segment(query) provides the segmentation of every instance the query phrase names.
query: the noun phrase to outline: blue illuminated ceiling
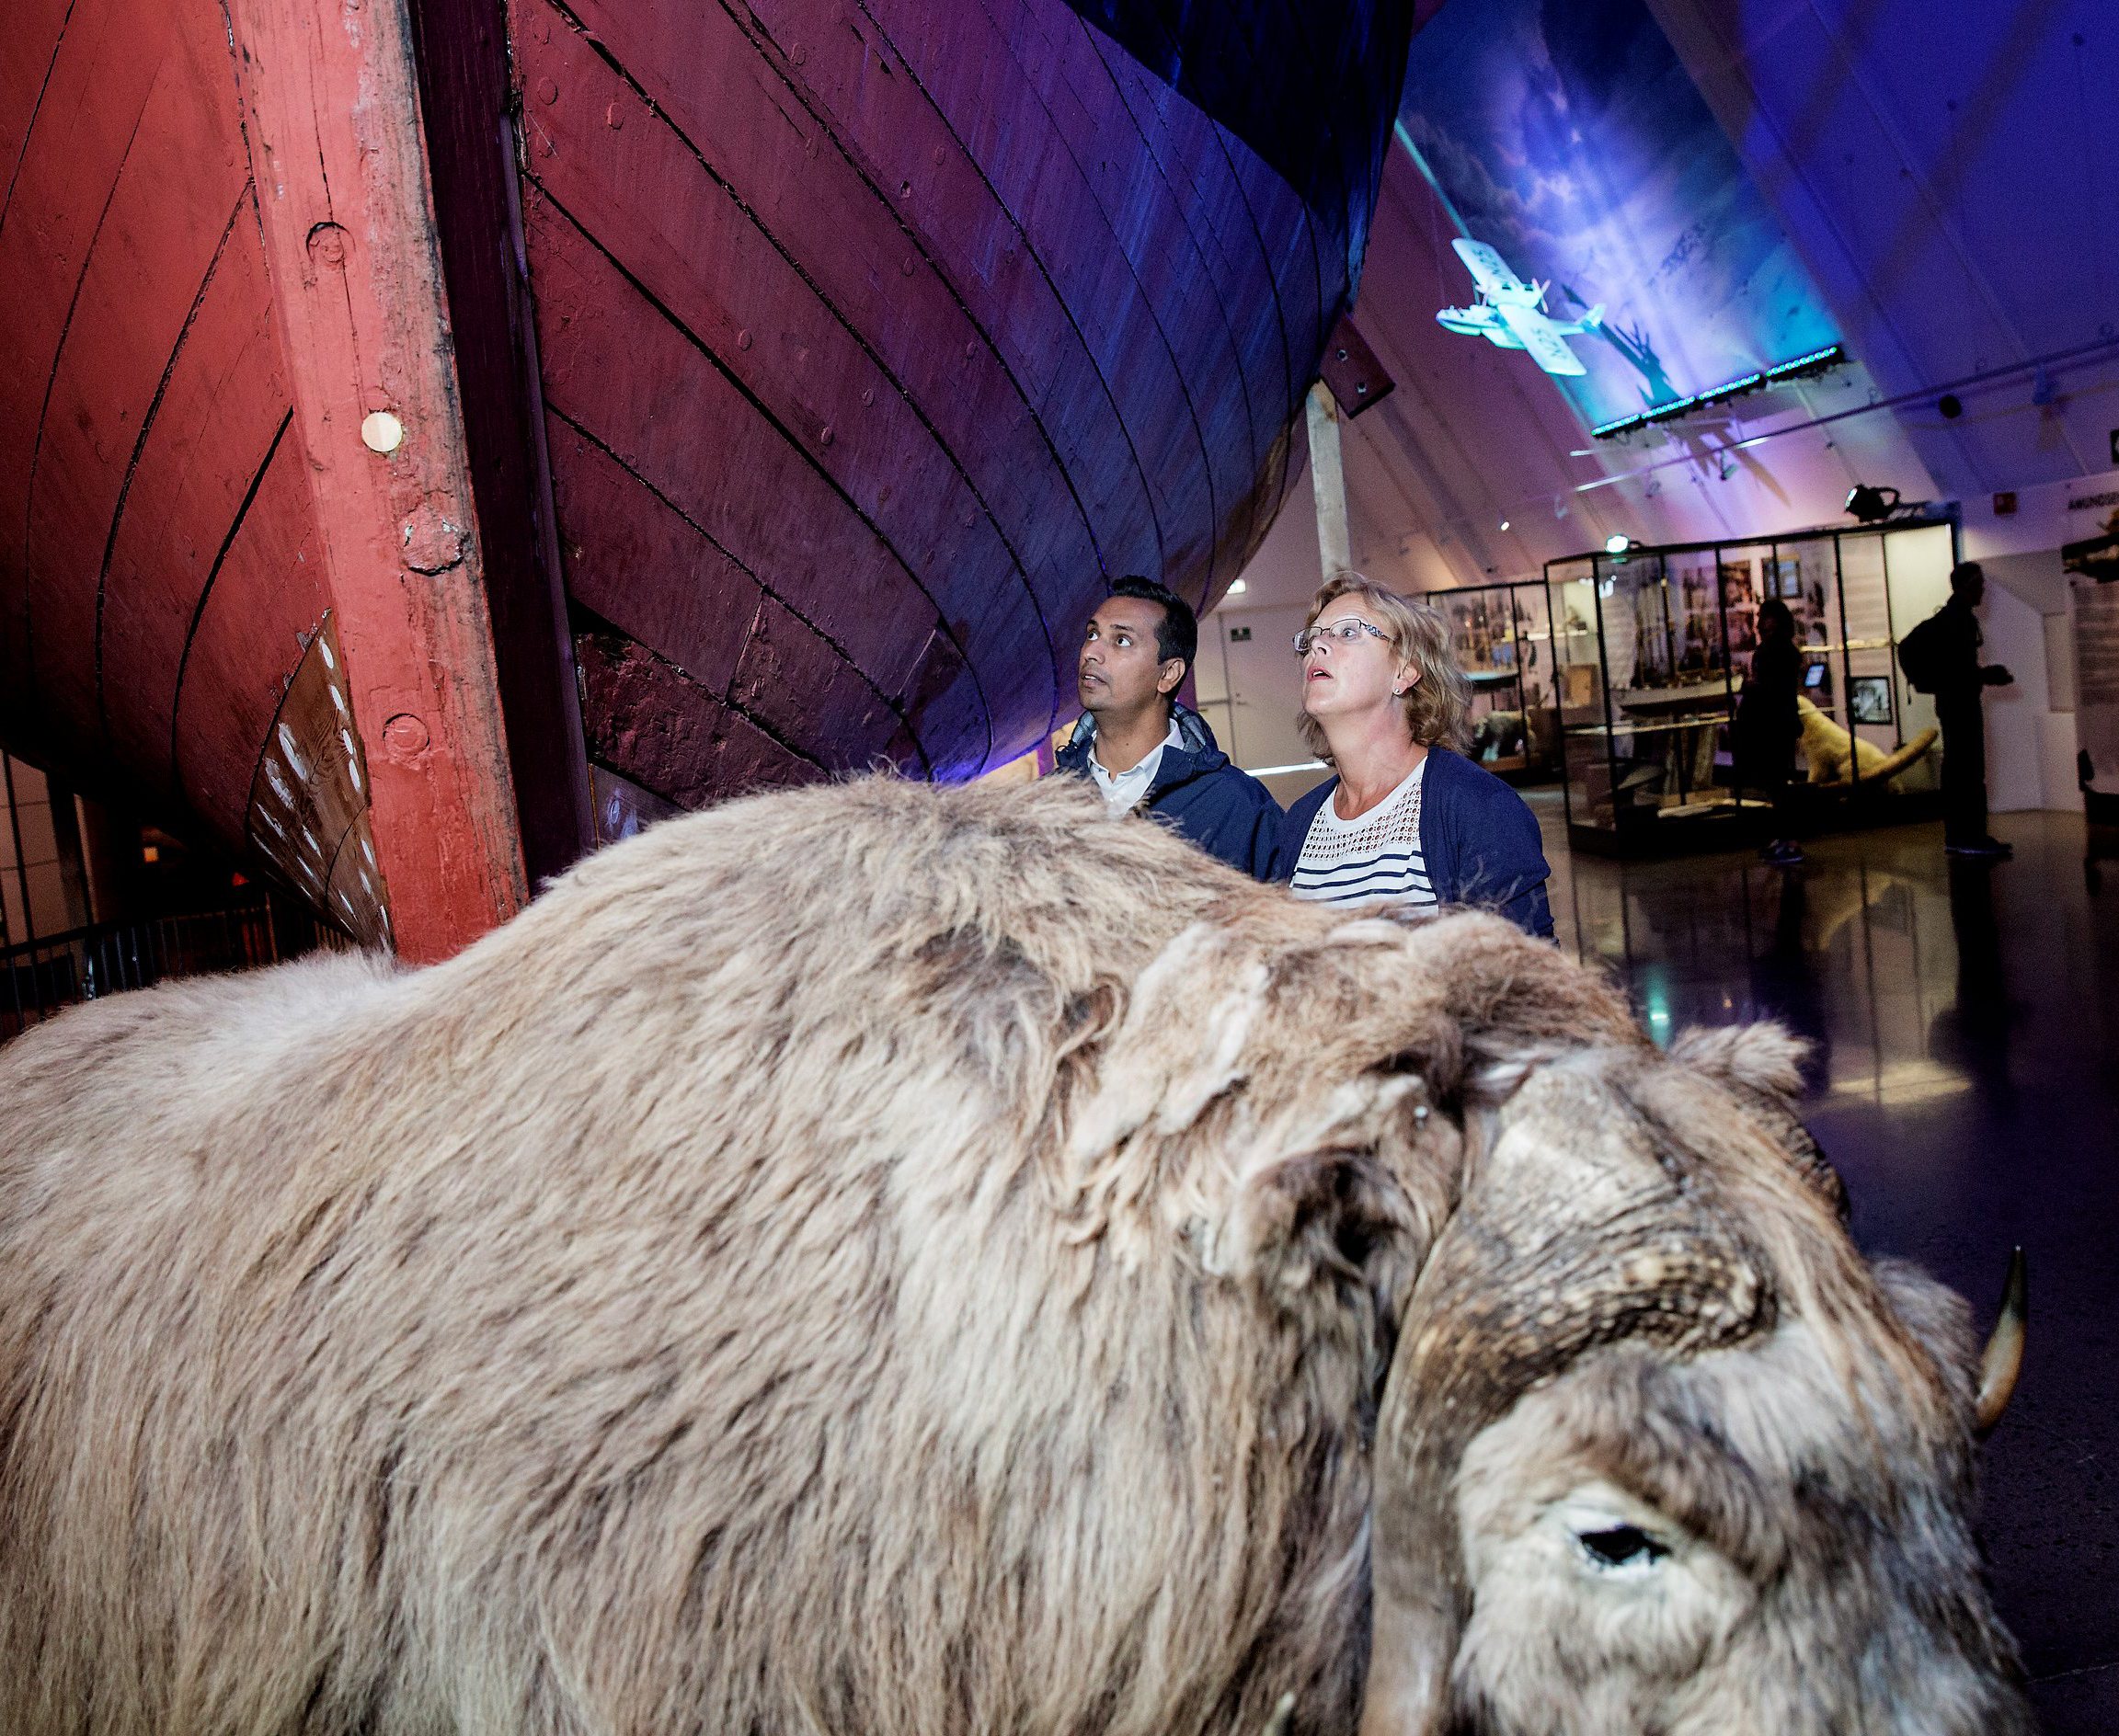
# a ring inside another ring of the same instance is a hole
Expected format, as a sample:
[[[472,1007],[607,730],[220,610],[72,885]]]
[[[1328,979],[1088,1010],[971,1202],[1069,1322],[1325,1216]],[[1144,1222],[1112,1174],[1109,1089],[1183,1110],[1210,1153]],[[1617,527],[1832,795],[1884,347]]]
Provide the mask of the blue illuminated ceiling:
[[[2109,94],[2119,87],[2119,30],[2109,0],[1998,0],[1994,6],[1935,7],[1925,0],[1650,0],[1611,38],[1581,38],[1609,8],[1506,5],[1521,64],[1474,42],[1488,0],[1448,0],[1414,39],[1407,129],[1436,153],[1434,186],[1402,148],[1388,162],[1355,317],[1398,389],[1348,428],[1346,463],[1355,557],[1368,570],[1414,588],[1524,573],[1619,531],[1655,542],[1770,532],[1836,520],[1855,482],[1963,505],[1969,549],[2002,535],[1994,494],[2046,485],[2006,531],[2023,549],[2067,540],[2067,523],[2029,524],[2034,501],[2067,502],[2074,478],[2108,478],[2119,460],[2119,141]],[[1734,244],[1707,288],[1745,283],[1744,258],[1790,258],[1808,312],[1852,360],[1820,377],[1735,397],[1600,441],[1589,430],[1642,406],[1658,365],[1675,395],[1694,394],[1779,360],[1770,298],[1701,294],[1632,310],[1624,296],[1662,291],[1657,269],[1705,219]],[[1565,340],[1586,359],[1623,370],[1594,383],[1617,409],[1574,405],[1528,355],[1440,329],[1435,312],[1471,300],[1469,274],[1450,246],[1461,222],[1523,275],[1558,280],[1548,306],[1562,318],[1609,299],[1614,333],[1644,330],[1655,357],[1636,369],[1589,336]],[[1597,228],[1595,207],[1629,213],[1629,188],[1677,200],[1633,234],[1626,222]],[[1314,582],[1313,556],[1282,577],[1254,576],[1254,600]],[[1423,97],[1436,61],[1464,65],[1470,88]],[[1689,138],[1714,172],[1667,161],[1669,138]],[[1634,140],[1608,157],[1587,147],[1599,126]],[[1554,163],[1586,182],[1587,194],[1540,181]],[[1498,98],[1473,100],[1479,76],[1497,78]],[[2119,485],[2109,478],[2075,492],[2095,501]],[[1595,247],[1563,252],[1565,237],[1586,232]],[[1452,138],[1470,153],[1444,167]]]
[[[1963,498],[2093,474],[2119,466],[2111,440],[2119,422],[2119,138],[2112,96],[2119,86],[2119,16],[2108,0],[1994,0],[1994,4],[1935,6],[1925,0],[1652,0],[1676,51],[1830,303],[1850,349],[1864,362],[1941,491]]]
[[[1587,373],[1555,381],[1587,428],[1688,405],[1701,394],[1833,346],[1840,336],[1822,296],[1643,0],[1452,0],[1414,42],[1401,114],[1403,131],[1458,230],[1497,249],[1519,277],[1551,282],[1546,310],[1566,319],[1601,304],[1603,321],[1572,345]]]

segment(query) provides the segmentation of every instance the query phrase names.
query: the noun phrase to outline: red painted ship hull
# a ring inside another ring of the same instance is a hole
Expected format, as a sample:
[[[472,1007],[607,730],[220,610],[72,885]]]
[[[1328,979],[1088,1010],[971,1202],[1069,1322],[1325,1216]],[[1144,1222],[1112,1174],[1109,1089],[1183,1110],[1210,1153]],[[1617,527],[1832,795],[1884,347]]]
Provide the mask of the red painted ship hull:
[[[1216,119],[1185,94],[1230,73],[1127,14],[1093,26],[1060,0],[25,0],[0,62],[0,728],[9,748],[257,858],[357,933],[432,956],[507,915],[533,883],[638,811],[888,761],[917,776],[963,777],[1021,754],[1067,710],[1074,633],[1109,575],[1154,573],[1205,606],[1234,577],[1280,504],[1295,411],[1350,291],[1397,68],[1337,116],[1329,198],[1254,125]],[[1362,5],[1335,18],[1302,77],[1403,56],[1403,22]],[[1273,67],[1245,113],[1274,113]]]

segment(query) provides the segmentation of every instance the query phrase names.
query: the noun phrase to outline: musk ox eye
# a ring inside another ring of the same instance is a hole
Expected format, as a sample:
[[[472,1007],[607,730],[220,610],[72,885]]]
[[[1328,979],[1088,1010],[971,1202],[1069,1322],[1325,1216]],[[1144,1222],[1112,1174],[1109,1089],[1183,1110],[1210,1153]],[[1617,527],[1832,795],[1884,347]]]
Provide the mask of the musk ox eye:
[[[1634,1525],[1621,1525],[1578,1532],[1575,1539],[1592,1565],[1600,1570],[1651,1567],[1670,1554],[1668,1548]]]

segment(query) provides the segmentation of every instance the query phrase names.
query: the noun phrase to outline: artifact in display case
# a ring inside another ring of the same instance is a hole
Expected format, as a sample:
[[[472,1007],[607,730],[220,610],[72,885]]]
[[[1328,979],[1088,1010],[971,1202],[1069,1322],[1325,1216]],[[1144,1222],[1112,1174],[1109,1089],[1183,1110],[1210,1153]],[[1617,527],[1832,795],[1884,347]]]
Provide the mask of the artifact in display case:
[[[1472,690],[1470,756],[1495,773],[1517,782],[1548,779],[1559,773],[1558,736],[1547,591],[1544,582],[1534,580],[1429,592],[1424,600],[1440,609],[1449,622],[1454,657]]]
[[[1936,789],[1933,700],[1913,692],[1896,669],[1896,640],[1943,600],[1955,548],[1955,526],[1945,520],[1798,532],[1757,542],[1625,548],[1549,563],[1553,680],[1571,837],[1585,847],[1623,850],[1753,842],[1769,805],[1785,805],[1775,824],[1813,828],[1901,818]],[[1746,787],[1729,737],[1759,637],[1759,610],[1770,601],[1789,610],[1798,657],[1798,739],[1789,741],[1792,782],[1779,792]]]

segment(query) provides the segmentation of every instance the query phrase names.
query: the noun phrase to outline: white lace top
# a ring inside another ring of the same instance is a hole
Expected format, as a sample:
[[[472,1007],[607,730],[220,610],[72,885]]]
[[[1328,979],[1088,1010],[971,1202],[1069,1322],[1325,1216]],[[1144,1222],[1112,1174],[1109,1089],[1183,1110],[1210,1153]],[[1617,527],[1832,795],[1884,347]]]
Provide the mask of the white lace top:
[[[1292,878],[1291,890],[1298,898],[1347,904],[1383,901],[1433,908],[1438,902],[1426,870],[1419,839],[1425,760],[1377,806],[1353,821],[1339,819],[1331,798],[1319,807],[1310,825]]]

